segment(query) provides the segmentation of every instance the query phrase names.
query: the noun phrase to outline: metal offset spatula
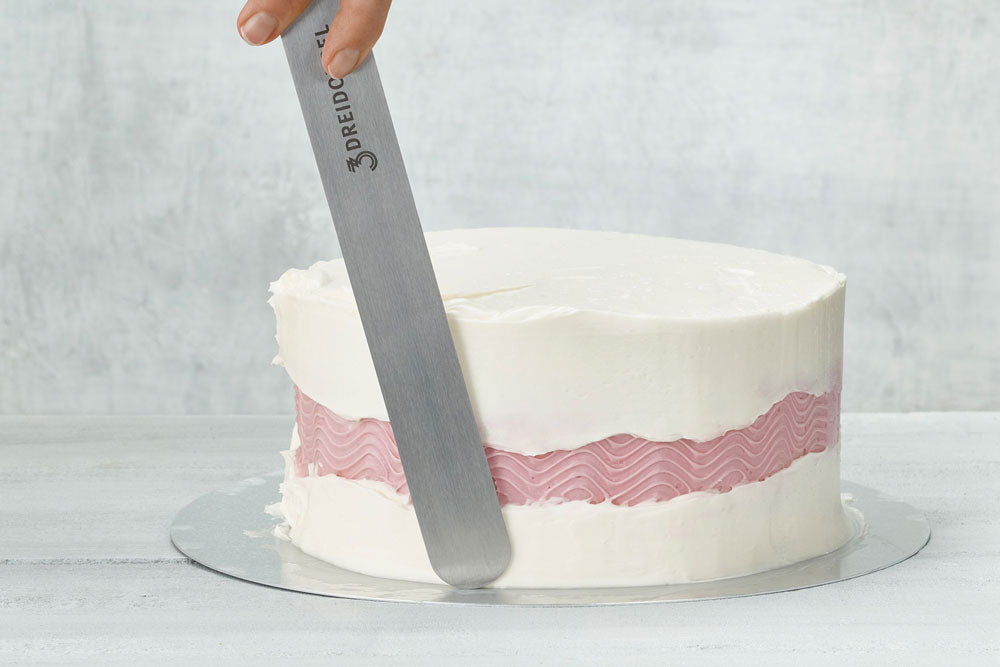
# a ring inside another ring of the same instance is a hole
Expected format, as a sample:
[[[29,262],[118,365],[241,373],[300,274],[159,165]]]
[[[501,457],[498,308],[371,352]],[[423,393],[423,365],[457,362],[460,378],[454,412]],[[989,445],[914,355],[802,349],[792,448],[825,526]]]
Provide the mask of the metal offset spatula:
[[[332,79],[323,71],[320,58],[329,23],[338,9],[338,0],[314,0],[282,37],[285,50],[398,448],[418,522],[432,567],[441,579],[455,587],[472,588],[490,583],[508,567],[510,548],[506,529],[448,324],[374,58],[370,57],[346,79]]]

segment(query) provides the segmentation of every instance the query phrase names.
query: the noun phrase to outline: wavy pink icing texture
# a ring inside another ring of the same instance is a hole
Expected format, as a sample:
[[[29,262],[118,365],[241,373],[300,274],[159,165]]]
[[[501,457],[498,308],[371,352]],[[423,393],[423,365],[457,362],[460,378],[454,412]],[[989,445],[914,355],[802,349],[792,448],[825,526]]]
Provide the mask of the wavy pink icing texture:
[[[766,479],[806,453],[824,451],[839,439],[839,391],[817,396],[801,392],[789,394],[748,427],[732,430],[705,443],[684,439],[661,443],[626,434],[615,435],[572,450],[558,450],[535,456],[509,452],[486,446],[487,457],[501,503],[520,505],[546,501],[583,501],[631,506],[646,501],[664,501],[694,491],[726,492],[738,485]],[[300,443],[294,457],[296,475],[307,476],[312,467],[318,475],[335,474],[348,479],[365,479],[387,483],[400,494],[408,491],[390,423],[374,419],[346,420],[311,399],[295,387],[296,419]]]

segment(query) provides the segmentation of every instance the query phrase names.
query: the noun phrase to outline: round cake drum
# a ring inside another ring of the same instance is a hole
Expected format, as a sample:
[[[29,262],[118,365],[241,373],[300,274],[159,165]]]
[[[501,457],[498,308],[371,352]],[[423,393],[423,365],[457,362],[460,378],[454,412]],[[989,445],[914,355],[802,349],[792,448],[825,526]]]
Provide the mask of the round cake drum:
[[[185,555],[207,567],[244,580],[288,590],[335,597],[388,601],[486,605],[591,605],[691,601],[780,592],[837,582],[874,572],[900,562],[917,553],[929,541],[930,529],[925,517],[910,505],[886,498],[873,489],[844,481],[843,490],[852,497],[851,504],[864,515],[864,526],[852,540],[834,552],[785,567],[742,577],[696,583],[622,588],[558,589],[496,589],[458,590],[445,586],[371,577],[343,569],[306,555],[291,543],[274,535],[278,520],[265,513],[264,507],[279,500],[278,487],[283,473],[279,472],[248,479],[231,487],[206,494],[180,510],[170,530],[173,543]]]

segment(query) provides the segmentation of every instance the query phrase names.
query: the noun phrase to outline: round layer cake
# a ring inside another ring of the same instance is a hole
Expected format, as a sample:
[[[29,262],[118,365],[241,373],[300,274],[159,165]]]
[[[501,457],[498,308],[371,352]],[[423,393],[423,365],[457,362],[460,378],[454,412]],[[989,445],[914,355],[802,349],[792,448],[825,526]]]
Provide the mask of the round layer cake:
[[[839,411],[845,278],[833,269],[791,257],[725,245],[618,233],[538,228],[470,229],[428,233],[427,240],[511,542],[511,563],[496,587],[595,587],[679,583],[743,575],[800,561],[841,547],[856,530],[839,494]],[[287,272],[271,286],[280,362],[295,383],[296,423],[286,461],[281,507],[291,540],[305,552],[342,567],[381,577],[439,583],[428,561],[343,261],[334,260]]]

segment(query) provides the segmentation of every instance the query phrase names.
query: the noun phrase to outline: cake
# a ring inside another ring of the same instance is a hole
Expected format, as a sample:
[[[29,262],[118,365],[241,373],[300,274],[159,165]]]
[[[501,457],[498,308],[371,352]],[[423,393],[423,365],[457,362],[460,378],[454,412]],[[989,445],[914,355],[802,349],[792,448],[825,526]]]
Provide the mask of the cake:
[[[796,258],[726,245],[619,233],[539,228],[459,229],[427,234],[428,245],[511,541],[511,563],[495,587],[604,587],[690,582],[745,575],[797,562],[838,549],[854,535],[858,525],[839,493],[839,420],[845,280],[836,270]],[[294,382],[296,417],[281,490],[287,536],[304,552],[344,568],[379,577],[440,583],[428,561],[343,260],[334,260],[287,272],[271,285],[280,363]]]

